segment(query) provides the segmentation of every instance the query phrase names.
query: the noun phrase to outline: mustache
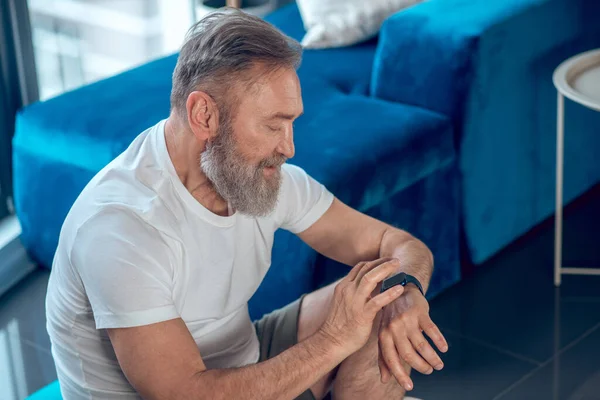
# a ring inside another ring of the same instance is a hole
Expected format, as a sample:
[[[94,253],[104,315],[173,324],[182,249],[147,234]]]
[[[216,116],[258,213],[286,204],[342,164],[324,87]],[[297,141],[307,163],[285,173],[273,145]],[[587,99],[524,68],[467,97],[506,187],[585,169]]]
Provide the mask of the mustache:
[[[279,167],[284,164],[287,160],[287,157],[279,155],[262,160],[259,164],[259,168],[272,167]]]

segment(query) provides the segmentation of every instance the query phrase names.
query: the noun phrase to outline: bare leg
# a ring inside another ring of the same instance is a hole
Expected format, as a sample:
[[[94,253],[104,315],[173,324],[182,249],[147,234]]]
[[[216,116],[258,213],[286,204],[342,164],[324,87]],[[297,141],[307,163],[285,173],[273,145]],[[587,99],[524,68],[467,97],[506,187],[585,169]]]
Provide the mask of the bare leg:
[[[333,295],[333,291],[337,282],[333,283],[305,296],[302,302],[300,312],[298,328],[298,341],[301,342],[316,332],[324,322],[327,316],[329,305]],[[311,388],[312,393],[317,400],[323,399],[330,390],[337,372],[337,368],[328,374],[315,383]]]
[[[405,391],[392,376],[386,384],[381,383],[380,373],[378,365],[378,332],[380,320],[380,315],[375,320],[373,329],[369,340],[365,346],[344,360],[339,367],[333,385],[333,399],[337,400],[368,399],[378,400],[381,399],[404,399]],[[405,369],[410,373],[410,367],[406,364],[404,364]]]
[[[345,400],[352,399],[403,399],[404,391],[392,376],[386,385],[381,383],[378,365],[378,329],[380,321],[379,316],[374,323],[374,327],[369,340],[364,347],[347,358],[335,369],[313,385],[311,389],[316,399],[322,399],[333,386],[333,398]],[[305,296],[302,303],[299,320],[298,333],[298,340],[302,341],[316,332],[326,319],[333,295],[334,289],[338,282],[331,284]],[[406,366],[408,372],[410,367]]]

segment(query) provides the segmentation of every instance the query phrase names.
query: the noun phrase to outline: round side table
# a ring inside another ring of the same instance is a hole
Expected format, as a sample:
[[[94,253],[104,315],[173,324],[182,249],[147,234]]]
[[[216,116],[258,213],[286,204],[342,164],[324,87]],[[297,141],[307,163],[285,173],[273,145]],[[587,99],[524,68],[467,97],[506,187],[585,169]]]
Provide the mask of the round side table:
[[[562,274],[589,275],[600,275],[600,269],[586,268],[570,268],[562,266],[562,236],[563,182],[564,144],[564,97],[591,109],[600,112],[600,48],[574,56],[562,63],[554,72],[553,81],[558,93],[557,98],[557,142],[556,165],[556,208],[554,276],[555,286],[560,286]]]

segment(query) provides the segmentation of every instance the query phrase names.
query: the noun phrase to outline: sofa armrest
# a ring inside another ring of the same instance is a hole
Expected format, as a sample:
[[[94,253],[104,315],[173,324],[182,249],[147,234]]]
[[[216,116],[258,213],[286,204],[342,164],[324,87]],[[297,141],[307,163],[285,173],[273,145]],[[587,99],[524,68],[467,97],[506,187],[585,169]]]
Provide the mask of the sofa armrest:
[[[374,62],[370,88],[371,96],[424,108],[448,116],[453,122],[461,185],[462,224],[471,258],[477,265],[554,213],[554,190],[556,107],[556,91],[552,84],[552,72],[562,61],[580,52],[600,47],[600,0],[428,0],[389,18],[383,25]],[[599,116],[580,107],[572,107],[566,102],[565,132],[569,132],[564,157],[566,172],[564,199],[566,204],[598,181],[600,174],[597,161],[600,138],[595,130]]]
[[[418,106],[444,114],[454,119],[462,115],[473,78],[479,69],[486,69],[493,80],[494,66],[480,62],[482,51],[488,55],[497,51],[496,57],[482,57],[487,61],[504,57],[503,64],[520,61],[518,57],[530,58],[568,42],[586,27],[577,26],[586,20],[592,25],[592,15],[600,9],[594,0],[494,0],[476,1],[454,0],[429,0],[392,16],[382,25],[371,81],[371,95],[387,100]]]

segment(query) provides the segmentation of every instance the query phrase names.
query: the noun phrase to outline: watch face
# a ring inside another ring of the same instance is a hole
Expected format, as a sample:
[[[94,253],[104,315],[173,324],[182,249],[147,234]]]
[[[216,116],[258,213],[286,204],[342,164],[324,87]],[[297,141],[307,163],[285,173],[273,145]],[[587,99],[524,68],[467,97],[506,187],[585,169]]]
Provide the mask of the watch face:
[[[382,284],[381,291],[382,292],[389,289],[394,286],[399,285],[405,286],[407,282],[406,275],[406,274],[402,272],[395,275],[384,280]]]
[[[407,281],[407,277],[406,273],[402,272],[397,275],[398,279],[401,279],[400,283],[403,287],[404,286],[408,283]]]

